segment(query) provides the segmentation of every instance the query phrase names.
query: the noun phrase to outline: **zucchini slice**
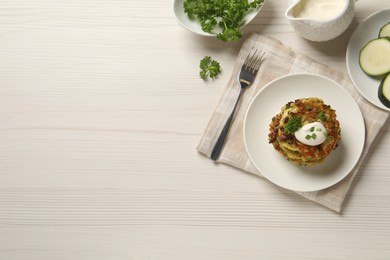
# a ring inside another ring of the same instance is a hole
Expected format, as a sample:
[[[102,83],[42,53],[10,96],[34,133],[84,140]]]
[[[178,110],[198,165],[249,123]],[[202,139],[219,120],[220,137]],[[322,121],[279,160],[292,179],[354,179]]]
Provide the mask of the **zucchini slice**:
[[[390,22],[386,24],[380,29],[378,37],[390,37]]]
[[[390,37],[385,37],[383,38],[377,38],[370,41],[365,45],[363,47],[360,52],[359,58],[359,62],[360,66],[367,75],[374,76],[381,76],[386,74],[390,72]]]
[[[389,108],[390,108],[390,74],[387,75],[387,76],[382,79],[384,80],[382,80],[378,90],[378,97],[382,104]]]

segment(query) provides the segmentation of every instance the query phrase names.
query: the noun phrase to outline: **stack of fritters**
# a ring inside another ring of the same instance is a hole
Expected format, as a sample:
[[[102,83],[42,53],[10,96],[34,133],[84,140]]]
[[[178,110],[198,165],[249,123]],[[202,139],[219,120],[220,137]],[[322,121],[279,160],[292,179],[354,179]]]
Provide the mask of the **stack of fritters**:
[[[306,98],[298,99],[293,102],[288,102],[275,117],[273,117],[270,126],[269,141],[274,147],[278,151],[291,162],[300,165],[314,165],[323,161],[337,146],[340,139],[340,125],[336,117],[335,110],[318,98],[313,97],[311,98]],[[317,122],[322,123],[328,132],[325,142],[319,145],[314,146],[310,146],[300,142],[295,138],[294,133],[291,133],[285,129],[286,124],[294,117],[301,117],[302,126],[310,123]]]

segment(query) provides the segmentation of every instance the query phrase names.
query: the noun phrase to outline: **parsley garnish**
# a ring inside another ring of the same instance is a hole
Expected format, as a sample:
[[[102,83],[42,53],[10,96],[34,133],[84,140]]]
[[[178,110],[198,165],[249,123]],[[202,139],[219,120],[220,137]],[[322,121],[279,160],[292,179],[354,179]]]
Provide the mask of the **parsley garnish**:
[[[205,56],[200,62],[199,68],[201,69],[199,75],[202,79],[206,79],[209,75],[211,78],[215,78],[220,72],[220,65],[217,61],[213,60],[210,56]]]
[[[217,34],[217,38],[223,41],[232,41],[240,39],[242,36],[242,32],[240,29],[246,14],[250,9],[256,8],[262,4],[264,0],[255,0],[250,2],[247,0],[185,0],[183,5],[184,7],[184,11],[190,19],[198,18],[203,31],[211,33],[215,26],[219,26],[222,30],[222,32]]]
[[[302,117],[300,116],[295,116],[297,117],[292,117],[287,123],[284,128],[286,133],[289,134],[291,134],[297,131],[302,125]]]

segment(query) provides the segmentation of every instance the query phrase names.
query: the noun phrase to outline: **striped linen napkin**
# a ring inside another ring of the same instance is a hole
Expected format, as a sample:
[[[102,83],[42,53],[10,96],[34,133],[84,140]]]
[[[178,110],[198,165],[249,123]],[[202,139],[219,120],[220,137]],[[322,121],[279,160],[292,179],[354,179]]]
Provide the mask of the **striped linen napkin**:
[[[214,146],[225,123],[232,110],[238,94],[239,88],[237,84],[237,76],[247,53],[253,48],[257,48],[266,52],[267,59],[262,66],[253,85],[247,89],[241,100],[238,108],[223,150],[219,158],[218,162],[233,166],[244,171],[263,177],[261,173],[254,167],[249,158],[244,145],[243,134],[243,123],[245,114],[252,99],[261,88],[271,81],[277,78],[288,74],[301,73],[309,73],[318,74],[330,78],[337,82],[349,92],[358,104],[360,108],[364,118],[366,129],[366,138],[362,155],[355,167],[348,176],[338,183],[326,189],[312,192],[296,192],[302,196],[318,203],[334,211],[341,212],[342,205],[355,177],[359,171],[360,167],[368,152],[370,147],[380,130],[387,121],[389,114],[383,110],[377,108],[364,99],[355,89],[348,75],[319,63],[272,38],[263,36],[256,34],[251,34],[244,43],[239,54],[231,77],[204,132],[197,149],[201,153],[209,157]]]

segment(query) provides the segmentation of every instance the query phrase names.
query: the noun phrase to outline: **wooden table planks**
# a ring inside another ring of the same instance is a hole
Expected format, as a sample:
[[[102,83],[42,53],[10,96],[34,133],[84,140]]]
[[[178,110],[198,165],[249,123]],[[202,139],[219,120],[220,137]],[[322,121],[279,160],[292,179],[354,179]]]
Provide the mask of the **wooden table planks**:
[[[224,165],[216,165],[196,152],[195,148],[230,75],[242,41],[225,43],[191,34],[176,23],[168,0],[136,1],[132,0],[38,1],[15,0],[0,2],[0,254],[0,260],[63,259],[82,260],[177,259],[390,259],[390,225],[390,148],[389,125],[385,126],[376,140],[348,197],[342,214],[336,214],[289,191],[283,190],[262,179]],[[289,1],[268,0],[261,13],[245,30],[246,35],[253,32],[269,35],[328,65],[346,72],[345,51],[350,36],[357,24],[373,12],[390,7],[387,0],[358,1],[354,22],[341,37],[326,43],[312,43],[298,37],[283,15]],[[223,72],[217,80],[203,81],[198,78],[198,61],[207,54],[221,62]]]

